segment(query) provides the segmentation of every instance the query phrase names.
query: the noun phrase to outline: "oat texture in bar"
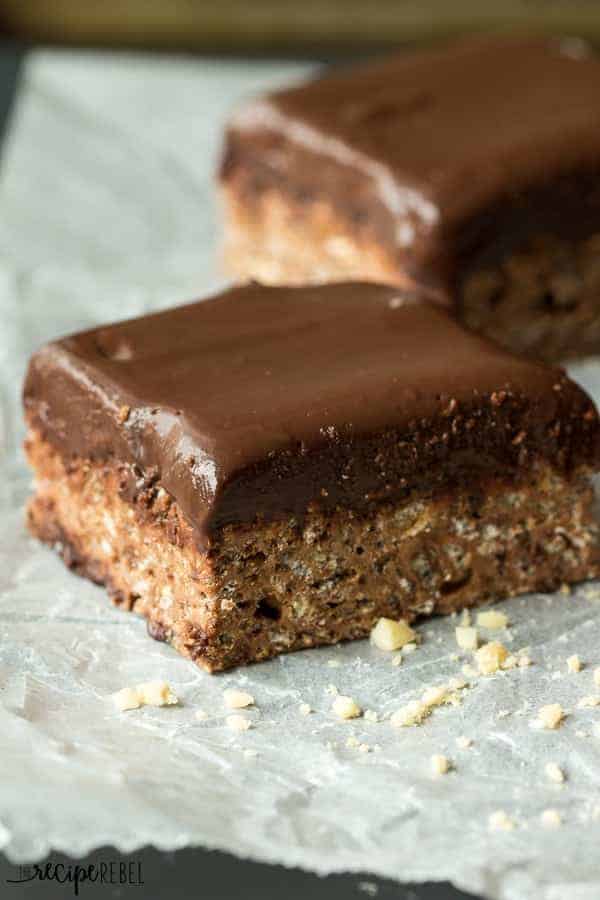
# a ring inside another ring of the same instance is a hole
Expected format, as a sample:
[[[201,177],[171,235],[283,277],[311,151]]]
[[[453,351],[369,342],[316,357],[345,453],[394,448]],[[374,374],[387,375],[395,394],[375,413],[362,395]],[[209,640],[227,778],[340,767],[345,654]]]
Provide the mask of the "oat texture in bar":
[[[28,512],[31,532],[56,548],[71,569],[105,586],[115,603],[145,616],[150,634],[212,671],[302,648],[365,636],[380,617],[412,620],[538,589],[550,589],[600,574],[596,525],[592,517],[590,476],[598,467],[600,430],[593,402],[562,371],[514,356],[461,327],[446,312],[415,293],[369,283],[342,283],[328,286],[266,287],[256,284],[235,288],[209,300],[78,334],[44,346],[31,360],[24,391],[28,456],[36,477]]]
[[[582,41],[485,37],[368,64],[260,98],[239,109],[231,119],[220,173],[226,220],[225,262],[235,273],[281,284],[358,278],[404,285],[415,280],[431,285],[465,323],[514,350],[528,350],[549,361],[600,352],[600,65]]]

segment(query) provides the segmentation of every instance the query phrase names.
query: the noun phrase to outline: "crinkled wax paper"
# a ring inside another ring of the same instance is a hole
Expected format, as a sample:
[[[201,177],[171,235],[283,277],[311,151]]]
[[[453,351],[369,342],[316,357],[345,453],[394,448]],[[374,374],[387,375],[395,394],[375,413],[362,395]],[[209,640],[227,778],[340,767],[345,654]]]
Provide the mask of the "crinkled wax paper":
[[[149,843],[171,849],[196,844],[324,872],[361,869],[402,880],[449,879],[466,889],[504,900],[598,900],[600,892],[600,772],[600,708],[578,709],[578,699],[594,693],[592,669],[600,664],[600,605],[587,585],[570,595],[522,597],[505,605],[512,627],[499,637],[513,650],[530,644],[533,666],[474,681],[461,706],[438,709],[421,727],[396,730],[387,722],[334,720],[328,684],[384,717],[431,685],[461,673],[451,619],[422,626],[423,645],[399,666],[365,642],[291,656],[212,678],[147,636],[143,622],[110,606],[102,590],[67,573],[54,554],[32,541],[24,531],[22,505],[30,483],[22,459],[19,393],[26,357],[38,343],[61,333],[187,299],[219,284],[215,255],[218,231],[212,178],[225,112],[244,95],[304,74],[306,65],[256,64],[72,53],[39,53],[29,59],[1,171],[0,194],[0,634],[0,847],[15,861],[32,861],[53,848],[77,855],[107,843],[128,851]],[[124,686],[166,678],[183,701],[179,707],[118,713],[107,696]],[[226,726],[222,690],[234,686],[249,690],[256,698],[251,730],[238,734]],[[530,726],[538,707],[559,701],[570,714],[559,731],[538,731]],[[448,755],[456,768],[449,775],[433,778],[428,760],[434,752]],[[501,808],[517,823],[512,832],[489,832],[488,817]],[[600,366],[589,364],[575,372],[600,397]],[[539,815],[549,807],[560,811],[565,824],[554,830],[542,828]],[[550,782],[543,770],[549,760],[563,767],[568,777],[563,787]],[[568,674],[565,659],[576,652],[587,665],[580,674]],[[372,748],[368,754],[346,743],[351,736]],[[462,734],[474,740],[467,751],[455,743]],[[315,711],[304,717],[298,709],[304,702]],[[194,717],[200,707],[209,715],[203,722]]]

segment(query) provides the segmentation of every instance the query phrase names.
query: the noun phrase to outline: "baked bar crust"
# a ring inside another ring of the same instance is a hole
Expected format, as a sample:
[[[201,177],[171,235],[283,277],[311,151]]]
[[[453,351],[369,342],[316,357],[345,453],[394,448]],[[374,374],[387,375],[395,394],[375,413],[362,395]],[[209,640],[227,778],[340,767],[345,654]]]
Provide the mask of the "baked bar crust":
[[[600,240],[600,140],[597,127],[600,63],[584,45],[570,41],[474,37],[438,50],[403,55],[276,93],[246,105],[231,118],[220,173],[225,219],[225,264],[238,278],[256,277],[274,284],[364,278],[402,285],[426,283],[465,323],[516,351],[526,350],[548,360],[586,355],[600,350],[599,270],[593,250]]]
[[[351,510],[309,513],[301,524],[295,517],[267,523],[224,527],[208,554],[198,551],[193,530],[158,480],[139,478],[136,496],[125,500],[129,473],[122,467],[75,459],[66,464],[50,444],[33,431],[27,442],[28,456],[36,475],[36,493],[27,510],[31,533],[58,550],[68,567],[106,587],[114,603],[145,617],[150,637],[166,642],[210,672],[292,651],[366,636],[381,615],[411,621],[423,616],[450,612],[537,590],[550,590],[600,575],[598,527],[591,512],[593,492],[587,470],[583,466],[566,479],[543,464],[521,481],[489,480],[474,484],[467,490],[446,490],[438,495],[416,490],[401,501],[377,504],[357,515]]]
[[[31,361],[24,391],[28,456],[36,477],[28,514],[31,532],[57,549],[72,569],[106,586],[114,601],[147,617],[149,632],[211,671],[297,649],[366,635],[379,616],[415,618],[598,575],[598,533],[591,511],[591,479],[600,458],[600,428],[594,404],[562,371],[515,357],[461,328],[448,314],[414,294],[379,285],[349,283],[316,288],[238,287],[210,300],[67,337],[42,348]]]

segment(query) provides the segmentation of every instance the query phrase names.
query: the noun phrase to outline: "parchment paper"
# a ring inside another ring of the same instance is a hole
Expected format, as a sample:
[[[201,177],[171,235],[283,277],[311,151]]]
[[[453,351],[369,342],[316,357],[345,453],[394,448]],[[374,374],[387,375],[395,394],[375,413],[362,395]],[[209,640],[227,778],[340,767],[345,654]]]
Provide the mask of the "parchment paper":
[[[385,716],[429,686],[461,673],[451,619],[422,626],[423,645],[399,666],[365,642],[296,655],[213,678],[147,637],[142,621],[111,608],[102,590],[68,574],[53,554],[26,537],[21,510],[29,479],[22,460],[19,391],[26,358],[38,343],[61,333],[187,299],[219,284],[215,255],[217,228],[211,179],[224,113],[243,95],[299,76],[306,65],[247,64],[40,52],[30,60],[0,175],[0,442],[0,847],[15,861],[34,861],[52,848],[79,855],[106,843],[127,851],[149,843],[167,849],[199,844],[259,859],[303,866],[321,872],[365,870],[403,880],[449,879],[466,889],[504,900],[596,900],[600,895],[600,819],[594,820],[600,800],[600,737],[593,736],[600,709],[578,709],[578,699],[594,693],[592,669],[600,663],[600,604],[588,586],[569,596],[533,596],[505,604],[512,628],[498,637],[514,650],[530,644],[533,666],[474,681],[461,707],[440,709],[420,728],[395,730],[387,722],[335,721],[328,684]],[[166,678],[183,701],[179,707],[118,713],[107,697],[122,687],[157,678]],[[249,689],[256,698],[251,730],[239,735],[226,727],[222,691],[231,686]],[[539,705],[560,701],[570,714],[560,730],[540,732],[530,726]],[[438,779],[430,775],[429,757],[436,752],[451,757],[456,770]],[[501,808],[517,823],[513,832],[489,832],[488,816]],[[589,364],[574,373],[600,396],[600,365]],[[548,760],[560,764],[568,775],[564,787],[550,783],[543,771]],[[559,830],[542,829],[540,813],[555,807],[565,819]],[[576,652],[587,665],[579,675],[567,675],[565,659]],[[351,735],[372,749],[367,754],[346,744]],[[460,734],[474,739],[468,751],[455,745]],[[315,710],[307,717],[298,711],[304,701]],[[194,717],[198,707],[209,713],[205,722]]]

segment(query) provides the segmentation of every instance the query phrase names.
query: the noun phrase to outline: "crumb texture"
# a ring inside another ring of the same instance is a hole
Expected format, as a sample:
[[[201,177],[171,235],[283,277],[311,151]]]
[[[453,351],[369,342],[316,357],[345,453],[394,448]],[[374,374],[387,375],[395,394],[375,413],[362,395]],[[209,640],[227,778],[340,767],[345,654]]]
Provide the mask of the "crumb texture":
[[[479,269],[466,276],[461,286],[460,318],[465,324],[513,350],[534,352],[537,357],[549,361],[598,353],[600,342],[600,233],[578,241],[569,241],[548,235],[539,235],[495,265]]]
[[[527,473],[526,482],[495,482],[477,485],[470,491],[448,491],[434,495],[412,493],[403,503],[379,503],[360,515],[341,508],[331,513],[310,512],[301,524],[295,519],[223,528],[209,552],[199,551],[193,530],[158,481],[140,476],[135,498],[122,496],[123,466],[74,459],[67,462],[34,432],[28,440],[28,454],[36,475],[36,493],[29,505],[29,526],[35,535],[56,547],[69,567],[106,587],[115,603],[147,617],[149,635],[164,641],[209,670],[216,670],[298,649],[367,636],[381,617],[409,622],[431,613],[443,613],[534,590],[549,590],[599,574],[597,528],[591,514],[592,491],[587,474],[581,470],[568,478],[542,466]]]

